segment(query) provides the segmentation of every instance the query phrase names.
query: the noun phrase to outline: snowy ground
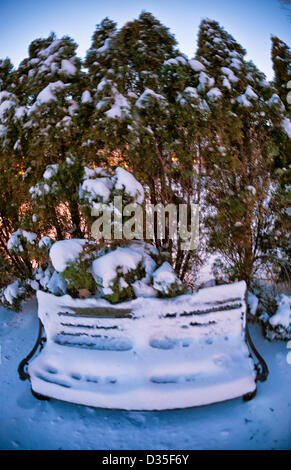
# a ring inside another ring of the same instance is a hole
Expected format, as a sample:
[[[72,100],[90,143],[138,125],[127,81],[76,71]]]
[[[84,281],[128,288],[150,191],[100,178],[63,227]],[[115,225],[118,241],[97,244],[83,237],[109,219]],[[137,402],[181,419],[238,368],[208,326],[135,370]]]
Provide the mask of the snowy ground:
[[[263,338],[258,327],[251,327],[251,333],[258,348],[268,363],[270,374],[267,382],[258,385],[258,394],[254,400],[247,402],[237,399],[225,403],[187,410],[164,412],[123,412],[109,410],[105,411],[56,401],[40,402],[31,395],[29,382],[22,382],[18,379],[17,370],[18,363],[30,351],[37,334],[37,324],[36,301],[27,302],[21,315],[0,308],[0,340],[1,350],[0,381],[1,385],[0,412],[0,449],[109,449],[113,450],[134,449],[291,449],[291,398],[290,394],[291,376],[291,367],[286,360],[288,351],[285,342],[270,343]]]

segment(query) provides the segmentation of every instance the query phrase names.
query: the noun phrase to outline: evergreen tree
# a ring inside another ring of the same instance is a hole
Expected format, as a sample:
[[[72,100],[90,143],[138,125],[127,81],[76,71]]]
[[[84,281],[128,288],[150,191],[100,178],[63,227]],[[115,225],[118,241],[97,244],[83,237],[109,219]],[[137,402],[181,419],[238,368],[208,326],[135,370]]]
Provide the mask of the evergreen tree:
[[[271,55],[275,74],[274,83],[282,102],[285,106],[286,110],[289,115],[289,119],[286,115],[283,124],[286,131],[283,135],[278,131],[274,133],[274,139],[276,139],[276,152],[274,156],[274,169],[280,176],[280,200],[285,202],[285,207],[290,205],[291,198],[290,191],[291,167],[290,169],[291,157],[291,109],[290,100],[286,100],[291,88],[291,52],[289,46],[275,36],[272,36],[272,48]],[[286,260],[290,259],[291,254],[290,247],[290,243],[284,239],[280,238],[280,246],[285,256],[281,258],[281,263],[278,269],[280,280],[290,281],[290,265]],[[285,230],[290,232],[290,213],[286,218],[286,212],[283,210],[281,218],[277,221],[277,225],[285,227]]]
[[[271,53],[273,68],[275,75],[274,83],[277,90],[280,98],[284,104],[288,109],[287,96],[288,91],[287,86],[288,83],[291,79],[291,53],[290,49],[287,44],[282,41],[276,36],[271,36],[272,44],[272,49]]]
[[[162,25],[151,13],[143,11],[140,15],[138,19],[126,23],[117,36],[120,54],[120,59],[123,66],[120,70],[123,74],[126,80],[125,87],[140,95],[147,87],[158,92],[161,69],[164,61],[169,59],[176,55],[175,51],[176,41],[173,35],[169,33],[169,29]]]
[[[82,125],[82,120],[78,119],[79,105],[81,101],[83,76],[81,70],[81,63],[75,54],[76,44],[68,36],[58,40],[53,34],[46,39],[40,39],[33,41],[29,48],[29,57],[22,62],[17,71],[17,75],[19,86],[19,93],[26,104],[26,112],[22,127],[21,139],[19,147],[28,160],[25,167],[34,169],[29,173],[27,179],[30,184],[35,184],[45,168],[46,164],[56,164],[65,160],[68,152],[73,146],[76,154],[81,147]],[[68,200],[69,209],[76,235],[82,235],[81,224],[78,202],[73,197]],[[52,206],[47,211],[57,227],[59,215],[56,208]],[[62,233],[59,227],[58,236]]]
[[[0,61],[0,179],[1,191],[0,214],[1,221],[0,232],[1,271],[4,281],[9,270],[13,279],[30,276],[33,269],[31,260],[19,249],[8,250],[7,243],[12,232],[16,232],[21,246],[26,246],[28,233],[36,233],[38,237],[51,234],[55,239],[87,236],[91,221],[80,199],[79,188],[83,185],[86,171],[95,173],[96,167],[122,166],[129,169],[145,187],[147,200],[155,204],[184,204],[199,203],[209,237],[209,251],[220,251],[230,278],[244,278],[249,283],[257,269],[268,264],[282,277],[288,270],[287,258],[290,247],[287,236],[289,220],[286,212],[290,182],[290,147],[291,127],[286,100],[287,82],[290,78],[290,49],[277,38],[272,38],[272,53],[275,75],[275,83],[270,85],[255,65],[245,60],[245,50],[217,22],[206,19],[201,22],[196,58],[188,60],[177,48],[176,40],[169,30],[148,12],[142,12],[138,19],[128,22],[119,31],[114,22],[106,17],[96,28],[84,65],[76,55],[76,43],[66,36],[58,40],[54,34],[31,42],[28,55],[15,71],[8,58]],[[169,251],[177,274],[183,278],[199,260],[199,252],[185,252],[181,246],[181,240],[171,241],[167,235],[163,244],[157,238],[157,227],[155,223],[156,245]]]
[[[128,163],[138,177],[148,188],[150,201],[154,204],[161,203],[165,206],[172,203],[177,204],[188,204],[189,208],[195,196],[194,183],[194,141],[196,137],[197,117],[193,108],[200,113],[201,109],[199,100],[192,99],[190,86],[196,81],[194,71],[188,61],[176,48],[176,40],[163,25],[150,14],[143,12],[138,19],[125,25],[117,35],[125,62],[131,64],[132,76],[128,76],[126,86],[130,88],[133,99],[128,147],[126,151]],[[173,263],[178,274],[183,277],[190,261],[190,253],[184,253],[180,246],[180,241],[174,243],[166,237],[162,244],[156,239],[157,246],[163,246],[170,251]],[[191,114],[186,114],[187,103],[192,100]],[[183,99],[182,94],[188,86],[187,99]]]
[[[206,182],[206,201],[214,212],[205,219],[209,230],[209,247],[223,255],[226,269],[231,278],[245,279],[249,283],[256,270],[265,263],[267,253],[278,241],[278,233],[273,231],[274,219],[279,220],[284,210],[284,204],[278,207],[277,217],[270,209],[270,200],[278,196],[278,175],[272,171],[276,145],[275,132],[283,136],[282,124],[286,116],[284,107],[275,91],[266,81],[263,74],[251,63],[244,60],[244,51],[215,21],[205,20],[201,23],[197,56],[205,65],[206,69],[215,79],[215,85],[206,92],[206,98],[211,109],[211,116],[208,121],[213,136],[204,149],[204,158],[207,175]],[[281,226],[280,235],[282,241],[288,235]]]
[[[13,72],[13,66],[9,58],[5,58],[7,59],[0,59],[0,91],[8,90],[9,89],[13,88],[13,78],[12,80],[13,75],[12,70]]]
[[[111,159],[112,152],[122,160],[147,187],[150,200],[154,204],[186,203],[190,206],[199,185],[193,183],[195,174],[194,161],[196,152],[195,141],[199,120],[205,119],[207,103],[198,96],[193,88],[193,84],[197,85],[197,61],[190,62],[175,49],[176,41],[166,28],[150,14],[143,12],[138,19],[128,23],[117,33],[112,22],[107,19],[98,25],[86,61],[88,65],[91,87],[90,91],[95,108],[91,117],[92,142],[103,143],[103,154]],[[177,272],[183,276],[186,270],[186,265],[183,261],[183,254],[179,247],[173,247],[167,238],[165,246],[172,252]]]
[[[111,67],[112,60],[114,63],[114,49],[113,45],[117,30],[116,25],[113,21],[108,18],[104,18],[96,27],[96,29],[92,37],[92,41],[91,46],[87,53],[85,64],[89,71],[90,81],[94,84],[98,83],[102,79],[104,75],[102,71]]]
[[[26,273],[29,268],[21,256],[9,252],[7,245],[10,235],[21,219],[20,209],[25,202],[26,198],[22,182],[22,161],[21,156],[17,156],[18,150],[18,116],[21,116],[23,109],[19,105],[19,99],[16,94],[15,73],[13,66],[8,58],[0,61],[0,285],[5,284],[14,277]]]

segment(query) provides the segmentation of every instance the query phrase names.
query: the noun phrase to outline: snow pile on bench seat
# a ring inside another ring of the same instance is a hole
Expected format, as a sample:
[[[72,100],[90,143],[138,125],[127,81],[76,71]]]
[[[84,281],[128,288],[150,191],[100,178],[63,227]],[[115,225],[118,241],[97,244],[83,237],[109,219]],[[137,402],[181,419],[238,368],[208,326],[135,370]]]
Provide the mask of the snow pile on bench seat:
[[[33,390],[41,394],[63,400],[97,407],[139,410],[159,410],[198,406],[234,398],[255,390],[255,372],[244,337],[246,308],[244,299],[246,287],[244,281],[234,284],[203,289],[194,294],[182,295],[172,299],[140,298],[114,306],[105,300],[98,299],[73,299],[69,296],[58,297],[39,291],[37,295],[39,304],[39,316],[45,327],[47,342],[40,354],[31,362],[29,369]]]

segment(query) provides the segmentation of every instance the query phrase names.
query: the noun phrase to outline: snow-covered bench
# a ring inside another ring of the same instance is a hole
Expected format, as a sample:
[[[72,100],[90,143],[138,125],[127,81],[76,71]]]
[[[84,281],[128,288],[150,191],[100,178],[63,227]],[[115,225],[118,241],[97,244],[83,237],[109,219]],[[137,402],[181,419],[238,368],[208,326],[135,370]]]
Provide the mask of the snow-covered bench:
[[[141,298],[115,305],[101,299],[73,299],[69,296],[58,297],[38,290],[39,318],[46,334],[46,342],[39,353],[30,363],[26,373],[24,368],[41,343],[42,332],[32,353],[20,365],[20,378],[30,378],[33,392],[38,397],[51,397],[62,400],[96,407],[137,410],[155,410],[172,409],[204,405],[243,396],[248,400],[255,395],[257,378],[264,379],[267,369],[263,361],[263,374],[258,375],[246,343],[249,336],[246,330],[246,286],[243,281],[233,284],[202,289],[196,293],[179,296],[173,299]]]

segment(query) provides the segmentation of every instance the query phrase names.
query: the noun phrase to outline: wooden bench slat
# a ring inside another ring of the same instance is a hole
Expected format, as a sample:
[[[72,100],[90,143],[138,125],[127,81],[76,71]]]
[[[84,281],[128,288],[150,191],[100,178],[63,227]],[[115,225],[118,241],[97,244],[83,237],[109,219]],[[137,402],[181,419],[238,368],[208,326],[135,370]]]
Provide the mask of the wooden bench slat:
[[[81,308],[74,307],[70,307],[74,314],[79,315],[82,317],[86,317],[109,318],[132,318],[131,311],[133,310],[129,309],[119,309],[107,307]],[[59,312],[59,315],[72,315],[72,313],[68,312]]]

